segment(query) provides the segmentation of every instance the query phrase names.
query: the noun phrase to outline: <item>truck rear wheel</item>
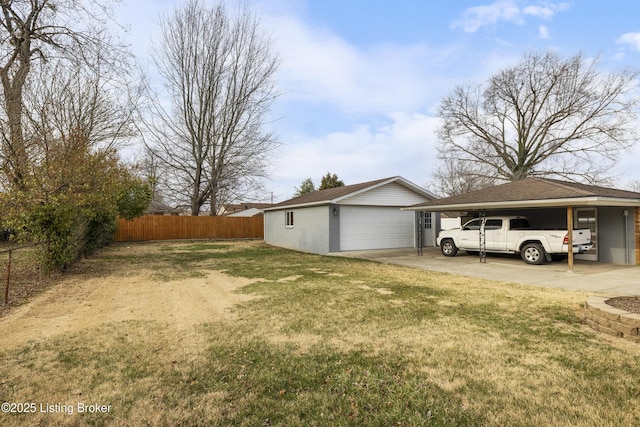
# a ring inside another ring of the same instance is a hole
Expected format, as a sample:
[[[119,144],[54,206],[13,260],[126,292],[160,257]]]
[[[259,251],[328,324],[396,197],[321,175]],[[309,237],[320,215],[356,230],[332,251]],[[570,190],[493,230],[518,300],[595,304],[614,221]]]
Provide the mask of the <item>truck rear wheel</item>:
[[[441,242],[441,251],[444,256],[451,257],[455,256],[457,254],[458,250],[454,243],[452,239],[446,239]]]
[[[540,244],[536,243],[526,243],[521,249],[521,256],[522,260],[529,264],[535,265],[539,265],[544,263],[546,259],[544,248]]]

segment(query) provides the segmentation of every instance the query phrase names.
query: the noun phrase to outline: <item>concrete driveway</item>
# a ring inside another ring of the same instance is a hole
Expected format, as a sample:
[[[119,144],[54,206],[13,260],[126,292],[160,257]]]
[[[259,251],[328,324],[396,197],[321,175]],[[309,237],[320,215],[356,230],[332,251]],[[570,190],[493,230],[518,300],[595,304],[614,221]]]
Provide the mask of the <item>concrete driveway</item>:
[[[640,266],[631,266],[575,260],[573,272],[568,272],[567,262],[553,262],[537,266],[525,264],[519,257],[489,254],[486,263],[480,263],[478,256],[467,255],[463,252],[454,257],[444,257],[438,248],[424,248],[422,257],[418,255],[416,249],[378,250],[343,252],[336,255],[358,258],[434,271],[444,272],[466,276],[547,287],[602,293],[613,295],[640,295]]]

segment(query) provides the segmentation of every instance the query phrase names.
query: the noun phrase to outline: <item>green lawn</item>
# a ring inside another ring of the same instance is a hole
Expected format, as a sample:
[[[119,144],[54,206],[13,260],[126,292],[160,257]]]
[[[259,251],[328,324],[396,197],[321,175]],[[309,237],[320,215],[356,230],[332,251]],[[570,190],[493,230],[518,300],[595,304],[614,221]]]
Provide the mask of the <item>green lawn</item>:
[[[79,281],[108,276],[120,281],[144,273],[159,283],[194,283],[205,278],[208,271],[221,270],[231,276],[260,280],[235,291],[256,297],[233,306],[233,316],[200,323],[190,330],[174,328],[171,322],[145,319],[114,321],[70,333],[64,333],[0,351],[0,395],[5,402],[90,403],[112,405],[108,413],[58,414],[0,414],[0,425],[154,425],[287,426],[364,425],[368,426],[541,425],[611,426],[640,425],[640,346],[594,333],[582,323],[580,305],[586,296],[582,293],[509,284],[343,258],[314,256],[246,242],[185,244],[171,243],[138,245],[134,254],[122,245],[108,249],[98,258],[87,260],[68,280]]]

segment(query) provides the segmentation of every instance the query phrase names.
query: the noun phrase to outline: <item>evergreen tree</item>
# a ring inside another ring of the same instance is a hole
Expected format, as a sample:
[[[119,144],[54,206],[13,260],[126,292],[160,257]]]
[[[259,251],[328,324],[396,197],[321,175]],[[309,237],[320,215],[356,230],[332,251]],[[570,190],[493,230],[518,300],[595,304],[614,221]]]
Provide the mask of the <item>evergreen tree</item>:
[[[321,184],[319,188],[319,190],[321,190],[338,187],[345,186],[344,182],[338,178],[339,177],[335,174],[328,173],[322,177]]]
[[[315,186],[311,178],[307,178],[301,183],[300,187],[295,187],[295,192],[293,197],[297,197],[316,191],[316,190]]]

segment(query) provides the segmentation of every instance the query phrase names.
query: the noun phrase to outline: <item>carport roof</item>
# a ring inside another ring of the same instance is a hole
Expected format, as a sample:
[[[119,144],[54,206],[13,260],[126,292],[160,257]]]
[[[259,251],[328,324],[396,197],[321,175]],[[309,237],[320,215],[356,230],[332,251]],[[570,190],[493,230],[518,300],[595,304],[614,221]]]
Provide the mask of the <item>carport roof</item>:
[[[527,208],[536,207],[596,206],[640,206],[640,193],[629,191],[544,178],[526,178],[521,180],[455,196],[434,200],[407,208],[405,210],[425,211],[459,211],[489,209]]]

